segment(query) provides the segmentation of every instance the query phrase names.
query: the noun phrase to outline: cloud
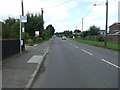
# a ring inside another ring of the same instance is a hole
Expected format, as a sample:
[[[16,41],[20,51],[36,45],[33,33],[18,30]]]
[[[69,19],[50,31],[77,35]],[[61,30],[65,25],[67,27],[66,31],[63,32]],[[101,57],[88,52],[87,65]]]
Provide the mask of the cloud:
[[[90,26],[94,24],[95,25],[100,26],[103,30],[104,28],[105,24],[105,4],[106,0],[22,0],[24,1],[24,5],[25,15],[27,12],[36,13],[41,13],[41,8],[43,8],[44,12],[45,27],[50,24],[52,24],[58,32],[61,31],[71,29],[69,30],[73,30],[77,27],[76,26],[80,29],[81,29],[81,18],[85,16],[89,11],[95,2],[97,3],[95,4],[101,4],[102,2],[102,5],[99,5],[93,8],[91,12],[89,14],[84,20],[84,30],[87,30],[89,27]],[[21,13],[21,0],[0,0],[0,13],[1,15],[0,20],[2,20],[8,17],[9,16],[15,17],[19,18],[19,16]],[[117,21],[118,17],[118,0],[109,0],[109,25]]]

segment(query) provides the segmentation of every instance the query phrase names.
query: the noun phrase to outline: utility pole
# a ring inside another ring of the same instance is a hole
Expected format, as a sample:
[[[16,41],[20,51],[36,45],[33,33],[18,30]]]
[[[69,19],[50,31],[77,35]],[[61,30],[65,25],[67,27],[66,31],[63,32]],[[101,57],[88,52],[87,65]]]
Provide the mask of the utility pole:
[[[20,55],[22,53],[22,49],[21,42],[21,14],[20,16]]]
[[[41,9],[42,21],[44,24],[43,14],[44,12],[42,7]],[[44,26],[43,24],[43,28],[44,30]]]
[[[83,17],[82,19],[82,39],[83,37]]]
[[[24,9],[23,0],[21,2],[22,12],[22,16],[24,16]]]
[[[43,20],[43,12],[44,14],[43,8],[41,8],[41,12],[42,18]]]
[[[44,24],[43,13],[44,13],[43,8],[41,8],[41,12],[42,20],[42,27],[40,31],[41,36],[42,34],[42,33],[44,30]],[[43,39],[44,39],[44,38],[43,37]]]
[[[82,32],[83,30],[83,17],[82,19]]]
[[[107,46],[107,36],[108,24],[108,0],[106,0],[106,21],[105,34],[105,41],[104,45]]]
[[[22,28],[22,38],[23,40],[22,41],[24,42],[24,33],[23,35],[24,31],[25,27],[24,29],[24,24],[23,22],[21,26]],[[22,16],[24,16],[24,7],[23,0],[21,0],[21,4],[22,12]],[[23,50],[25,50],[25,46],[23,46]],[[24,44],[23,43],[23,45],[24,45]]]

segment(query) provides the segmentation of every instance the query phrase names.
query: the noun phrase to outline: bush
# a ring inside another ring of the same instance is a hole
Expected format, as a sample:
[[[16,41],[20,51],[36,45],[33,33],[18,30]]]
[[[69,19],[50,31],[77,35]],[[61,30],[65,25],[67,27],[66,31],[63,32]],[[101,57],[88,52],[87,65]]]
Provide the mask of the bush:
[[[32,39],[28,39],[27,42],[28,45],[33,46],[33,40]]]
[[[98,41],[103,42],[104,40],[104,38],[102,36],[98,38]]]

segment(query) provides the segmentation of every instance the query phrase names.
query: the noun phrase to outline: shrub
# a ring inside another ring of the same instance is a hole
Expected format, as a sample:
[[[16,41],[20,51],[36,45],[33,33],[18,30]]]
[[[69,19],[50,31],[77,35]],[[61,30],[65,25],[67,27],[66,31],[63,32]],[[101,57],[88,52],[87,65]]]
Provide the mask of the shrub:
[[[33,46],[33,40],[32,39],[28,39],[27,42],[28,45]]]
[[[104,39],[101,35],[98,39],[98,41],[103,42],[104,40]]]

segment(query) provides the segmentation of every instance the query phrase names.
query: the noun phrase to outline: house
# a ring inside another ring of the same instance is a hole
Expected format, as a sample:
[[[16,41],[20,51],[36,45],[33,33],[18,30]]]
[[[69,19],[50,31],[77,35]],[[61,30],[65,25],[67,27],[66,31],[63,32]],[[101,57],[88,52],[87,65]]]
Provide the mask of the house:
[[[99,30],[100,35],[105,36],[105,30]]]
[[[120,35],[120,22],[115,22],[117,23],[113,23],[110,27],[109,25],[109,34],[112,35]]]
[[[0,22],[0,38],[3,38],[1,37],[2,35],[2,22]]]

